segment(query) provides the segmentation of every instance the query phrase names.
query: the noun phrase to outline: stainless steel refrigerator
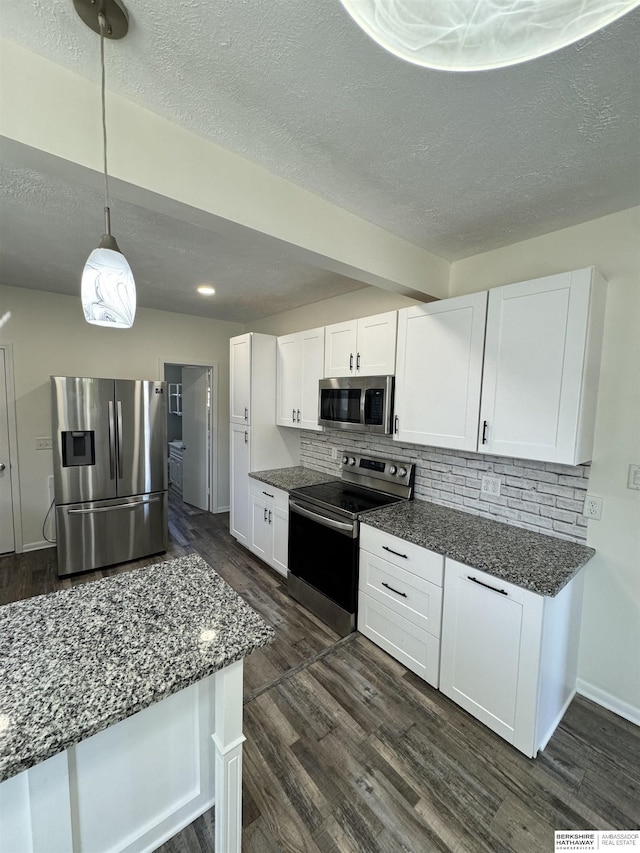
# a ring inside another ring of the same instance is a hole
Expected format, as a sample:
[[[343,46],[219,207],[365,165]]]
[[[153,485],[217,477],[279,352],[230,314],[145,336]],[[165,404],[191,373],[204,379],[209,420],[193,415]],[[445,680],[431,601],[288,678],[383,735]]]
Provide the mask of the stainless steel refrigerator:
[[[62,576],[123,562],[166,551],[167,545],[167,442],[166,383],[158,381],[122,380],[51,376],[54,485],[57,529],[58,574]]]

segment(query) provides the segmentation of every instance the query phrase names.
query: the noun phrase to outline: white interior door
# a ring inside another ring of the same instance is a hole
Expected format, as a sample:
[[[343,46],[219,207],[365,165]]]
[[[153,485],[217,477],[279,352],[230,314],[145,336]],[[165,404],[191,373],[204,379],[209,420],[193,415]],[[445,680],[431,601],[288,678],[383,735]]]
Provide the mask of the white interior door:
[[[0,348],[0,553],[8,553],[14,551],[15,547],[13,525],[13,517],[11,475],[9,452],[8,410],[7,401],[5,351]]]
[[[202,509],[209,509],[209,419],[211,386],[209,369],[205,367],[185,367],[182,371],[182,439],[184,447],[183,456],[183,501]]]

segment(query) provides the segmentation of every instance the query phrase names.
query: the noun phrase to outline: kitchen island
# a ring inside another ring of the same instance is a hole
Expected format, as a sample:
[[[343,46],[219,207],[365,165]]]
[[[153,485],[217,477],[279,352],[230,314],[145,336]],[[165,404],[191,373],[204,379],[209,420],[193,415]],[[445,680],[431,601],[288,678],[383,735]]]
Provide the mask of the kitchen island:
[[[198,556],[189,556],[0,607],[0,849],[3,853],[76,850],[145,851],[155,848],[216,803],[216,853],[240,851],[242,755],[242,658],[273,640],[273,630]]]

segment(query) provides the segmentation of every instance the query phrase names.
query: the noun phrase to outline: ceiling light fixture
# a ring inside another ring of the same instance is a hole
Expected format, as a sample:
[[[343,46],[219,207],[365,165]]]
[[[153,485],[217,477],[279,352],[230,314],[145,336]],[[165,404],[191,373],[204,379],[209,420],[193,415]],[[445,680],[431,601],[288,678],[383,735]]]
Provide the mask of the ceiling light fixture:
[[[534,0],[528,3],[521,0],[341,0],[343,6],[356,23],[375,41],[388,51],[409,62],[434,69],[454,71],[477,71],[518,64],[552,52],[588,36],[640,5],[639,0]]]
[[[198,294],[207,295],[215,295],[215,290],[212,286],[208,285],[201,285],[197,287]]]
[[[111,233],[107,160],[107,131],[106,127],[104,38],[119,39],[125,36],[128,30],[128,13],[123,4],[117,0],[74,0],[74,7],[84,23],[100,35],[101,87],[105,208],[105,232],[97,248],[92,251],[85,265],[82,276],[81,297],[85,320],[91,324],[114,328],[129,328],[133,325],[136,309],[136,291],[134,278],[130,266]]]

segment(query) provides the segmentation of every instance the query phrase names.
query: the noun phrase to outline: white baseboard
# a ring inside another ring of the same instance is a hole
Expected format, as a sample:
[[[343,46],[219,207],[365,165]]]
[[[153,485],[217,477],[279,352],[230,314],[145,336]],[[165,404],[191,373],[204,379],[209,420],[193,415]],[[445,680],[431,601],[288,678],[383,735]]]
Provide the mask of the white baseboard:
[[[640,709],[597,687],[581,679],[577,679],[577,692],[581,695],[589,699],[633,723],[640,726]]]
[[[218,514],[231,511],[230,510],[230,506],[226,505],[228,506],[224,506],[220,507],[220,505],[216,511],[217,515]]]
[[[57,547],[55,543],[51,543],[45,540],[41,540],[33,543],[24,543],[23,548],[23,552],[33,551],[38,550]]]

